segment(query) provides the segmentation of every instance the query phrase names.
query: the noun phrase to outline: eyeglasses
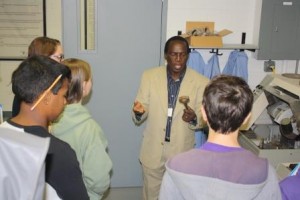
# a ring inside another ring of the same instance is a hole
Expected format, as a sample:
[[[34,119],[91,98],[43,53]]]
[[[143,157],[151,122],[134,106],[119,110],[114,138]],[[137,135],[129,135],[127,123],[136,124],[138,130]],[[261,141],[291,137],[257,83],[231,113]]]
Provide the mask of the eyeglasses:
[[[55,58],[60,61],[58,62],[61,62],[64,58],[64,54],[59,54],[61,55],[51,55],[50,57]]]
[[[32,111],[42,100],[46,95],[49,91],[50,93],[50,91],[61,78],[62,76],[62,74],[60,74],[54,81],[50,86],[39,98],[36,102],[31,108],[30,110]]]

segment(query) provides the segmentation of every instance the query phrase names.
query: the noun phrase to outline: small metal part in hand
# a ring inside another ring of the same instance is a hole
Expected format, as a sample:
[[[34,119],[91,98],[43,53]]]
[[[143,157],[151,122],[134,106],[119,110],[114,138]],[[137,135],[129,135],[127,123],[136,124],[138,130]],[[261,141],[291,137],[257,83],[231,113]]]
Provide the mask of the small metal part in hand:
[[[188,104],[190,100],[188,96],[182,96],[180,97],[179,98],[179,102],[183,104],[184,104],[185,108],[188,109],[187,103]]]

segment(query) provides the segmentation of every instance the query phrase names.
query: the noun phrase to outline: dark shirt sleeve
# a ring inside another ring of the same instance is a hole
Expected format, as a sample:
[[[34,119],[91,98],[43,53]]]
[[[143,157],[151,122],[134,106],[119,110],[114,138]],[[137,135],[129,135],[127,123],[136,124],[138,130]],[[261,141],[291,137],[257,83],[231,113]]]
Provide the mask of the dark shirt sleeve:
[[[12,117],[13,117],[17,116],[20,110],[20,108],[21,100],[16,96],[14,96],[12,108]]]
[[[61,141],[56,138],[51,137],[51,143],[54,145],[50,145],[49,152],[46,159],[46,181],[55,189],[57,193],[62,199],[67,200],[84,200],[89,199],[86,188],[84,184],[82,174],[79,166],[79,162],[77,160],[75,152],[73,150],[68,144]]]
[[[38,126],[28,126],[24,127],[24,131],[41,137],[50,137],[50,143],[48,151],[46,158],[46,172],[45,177],[46,181],[56,192],[59,197],[64,200],[88,200],[89,198],[86,188],[84,184],[82,174],[75,152],[70,145],[55,137],[46,131],[47,130]]]

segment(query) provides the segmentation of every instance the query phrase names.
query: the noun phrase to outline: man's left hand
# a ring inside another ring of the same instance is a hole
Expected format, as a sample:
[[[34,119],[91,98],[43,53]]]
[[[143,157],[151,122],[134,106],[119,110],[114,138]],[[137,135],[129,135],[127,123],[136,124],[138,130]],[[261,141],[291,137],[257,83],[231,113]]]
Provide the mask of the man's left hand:
[[[193,109],[188,106],[188,109],[184,109],[183,115],[182,117],[183,121],[188,122],[188,123],[195,119],[196,119],[196,115]]]

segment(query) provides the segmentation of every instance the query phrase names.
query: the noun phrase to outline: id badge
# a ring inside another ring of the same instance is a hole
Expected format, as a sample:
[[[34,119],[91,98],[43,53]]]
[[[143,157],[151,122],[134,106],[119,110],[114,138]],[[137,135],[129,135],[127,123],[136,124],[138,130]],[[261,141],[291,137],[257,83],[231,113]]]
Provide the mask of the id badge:
[[[172,117],[173,112],[173,108],[168,108],[168,117]]]

